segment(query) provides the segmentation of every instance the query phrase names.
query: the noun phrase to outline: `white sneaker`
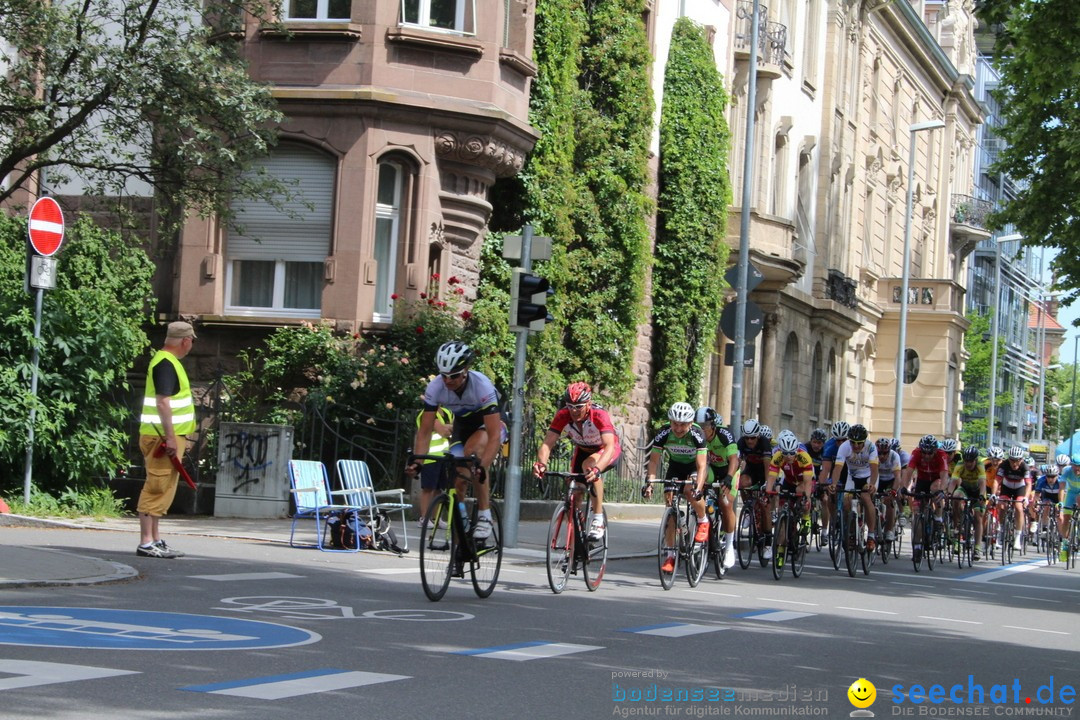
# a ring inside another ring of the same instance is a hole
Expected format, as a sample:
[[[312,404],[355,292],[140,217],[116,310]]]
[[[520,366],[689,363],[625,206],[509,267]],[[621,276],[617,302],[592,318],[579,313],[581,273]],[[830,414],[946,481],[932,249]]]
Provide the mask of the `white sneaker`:
[[[887,542],[891,542],[895,540],[895,536],[894,532],[890,530],[891,531],[886,531],[885,536],[885,541]]]
[[[587,539],[594,542],[599,541],[603,538],[605,529],[602,516],[597,515],[593,517],[588,534]]]
[[[493,530],[493,525],[491,519],[483,516],[479,516],[472,534],[475,540],[486,540],[491,537]]]
[[[1014,544],[1014,550],[1018,551],[1022,549],[1021,546],[1021,540],[1019,536],[1018,535],[1015,539]]]
[[[729,569],[733,567],[736,561],[736,554],[733,546],[731,546],[726,548],[724,556],[723,565],[725,569]]]
[[[773,556],[771,546],[766,546],[763,551],[763,555],[766,560],[770,560]]]

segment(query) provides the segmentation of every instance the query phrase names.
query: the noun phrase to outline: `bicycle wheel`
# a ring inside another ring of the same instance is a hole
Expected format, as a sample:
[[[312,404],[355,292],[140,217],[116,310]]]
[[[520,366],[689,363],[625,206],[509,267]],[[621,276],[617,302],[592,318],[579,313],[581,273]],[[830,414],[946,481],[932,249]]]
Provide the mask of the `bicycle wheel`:
[[[828,537],[828,546],[830,558],[832,562],[834,570],[838,570],[841,564],[842,559],[841,536],[841,521],[839,513],[830,525]]]
[[[892,553],[894,559],[899,559],[903,544],[903,540],[905,532],[904,519],[899,508],[897,508],[894,530],[894,539],[890,542]]]
[[[823,542],[822,538],[821,515],[821,503],[820,498],[813,498],[811,505],[811,538],[808,540],[814,544],[816,551],[820,552]]]
[[[869,575],[870,569],[873,563],[875,552],[871,552],[868,547],[869,531],[864,520],[861,520],[859,526],[859,537],[860,563],[864,576]]]
[[[1056,564],[1058,560],[1058,555],[1060,551],[1060,539],[1056,522],[1052,517],[1048,522],[1045,540],[1045,553],[1048,566]]]
[[[714,567],[714,571],[717,579],[722,579],[726,573],[724,566],[725,545],[726,533],[721,530],[722,519],[719,512],[717,513],[710,528],[710,546],[709,557]]]
[[[958,567],[961,569],[966,565],[971,568],[971,555],[973,544],[973,520],[969,512],[966,509],[962,517],[960,529],[957,538],[960,544],[957,556]]]
[[[809,548],[809,538],[797,531],[793,533],[792,538],[789,544],[793,549],[789,554],[792,573],[793,577],[798,578],[801,576],[804,567],[806,555]]]
[[[752,509],[744,504],[740,511],[736,531],[735,545],[739,564],[742,569],[747,569],[752,561],[755,544]]]
[[[1066,569],[1070,569],[1075,568],[1078,541],[1080,543],[1080,525],[1077,521],[1077,509],[1072,512],[1072,519],[1070,523],[1070,527],[1068,553],[1068,560],[1066,564]]]
[[[605,531],[601,539],[597,541],[592,541],[587,538],[584,548],[582,548],[585,559],[582,565],[583,578],[589,592],[595,591],[599,587],[606,569],[607,551],[607,533],[606,512],[603,517]],[[591,527],[592,518],[596,514],[590,509],[587,516],[586,528]]]
[[[857,541],[857,520],[853,512],[847,512],[845,518],[844,560],[849,577],[855,577],[858,550]]]
[[[786,511],[782,511],[773,527],[772,553],[773,555],[771,563],[773,576],[775,580],[780,580],[783,574],[785,567],[787,543],[789,539],[789,530],[790,514]]]
[[[1004,566],[1012,563],[1014,534],[1013,520],[1010,508],[1008,517],[1002,522],[1001,543],[1001,564]]]
[[[951,508],[946,507],[943,517],[943,521],[940,535],[941,543],[939,544],[941,561],[946,564],[951,563],[954,558],[955,554],[956,533],[952,527],[951,514]]]
[[[938,550],[937,544],[938,534],[935,521],[931,512],[928,510],[923,522],[924,530],[924,556],[928,570],[932,571]]]
[[[687,580],[691,587],[697,587],[706,569],[707,559],[708,539],[704,542],[695,542],[698,518],[693,508],[688,508],[686,532],[683,539]]]
[[[452,527],[451,506],[449,494],[443,493],[434,499],[425,514],[419,553],[422,586],[427,597],[432,601],[439,601],[446,591],[454,571],[454,566],[457,555],[457,539]]]
[[[988,508],[984,515],[983,544],[983,557],[991,559],[995,559],[995,539],[999,533],[998,523],[995,514]]]
[[[566,585],[571,568],[574,550],[574,530],[571,517],[567,514],[566,505],[562,504],[555,510],[549,525],[546,550],[547,564],[547,574],[549,585],[554,594],[558,594],[562,592]]]
[[[678,561],[679,531],[677,510],[673,507],[668,507],[663,514],[659,528],[657,557],[660,580],[663,589],[670,590],[673,585],[675,573],[677,569]],[[667,563],[668,569],[664,570]]]
[[[502,550],[501,520],[497,507],[492,504],[491,513],[493,529],[491,537],[483,541],[478,541],[475,547],[476,555],[471,564],[471,578],[475,593],[482,598],[490,596],[496,585],[501,566]]]
[[[920,572],[923,561],[924,551],[924,536],[923,527],[924,521],[923,514],[920,512],[914,516],[912,531],[912,559],[915,572]]]

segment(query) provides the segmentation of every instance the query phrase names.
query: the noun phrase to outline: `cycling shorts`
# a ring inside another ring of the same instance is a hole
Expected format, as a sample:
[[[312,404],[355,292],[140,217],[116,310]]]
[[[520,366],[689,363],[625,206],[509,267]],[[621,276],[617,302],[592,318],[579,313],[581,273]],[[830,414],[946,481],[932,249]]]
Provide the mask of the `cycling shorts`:
[[[601,452],[602,448],[591,448],[580,446],[575,446],[571,461],[571,472],[576,473],[580,473],[584,472],[583,464],[586,459],[592,455]],[[617,448],[615,456],[607,467],[601,473],[606,473],[618,465],[621,454],[621,449]]]
[[[962,491],[969,501],[972,501],[972,507],[977,510],[981,510],[985,508],[985,500],[980,498],[978,485],[973,487],[961,483],[954,492],[954,497],[960,497],[957,493]]]
[[[861,490],[866,486],[870,479],[869,477],[860,478],[856,478],[850,475],[849,476],[844,486],[846,490]]]
[[[734,489],[734,477],[727,474],[727,465],[709,465],[708,483],[720,483],[729,489]]]
[[[667,470],[667,475],[668,479],[686,480],[696,475],[696,463],[685,463],[669,462]],[[672,492],[680,487],[673,484],[664,483],[664,492]]]
[[[999,495],[1005,498],[1018,499],[1026,497],[1027,491],[1027,484],[1016,488],[1010,487],[1003,483],[999,489]]]

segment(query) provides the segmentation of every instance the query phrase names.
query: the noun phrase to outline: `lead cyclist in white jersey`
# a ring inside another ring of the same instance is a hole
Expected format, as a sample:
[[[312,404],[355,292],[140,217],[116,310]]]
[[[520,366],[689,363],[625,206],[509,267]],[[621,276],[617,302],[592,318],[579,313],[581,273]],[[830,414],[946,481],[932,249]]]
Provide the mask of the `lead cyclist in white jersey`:
[[[442,345],[436,355],[436,364],[440,375],[429,383],[423,395],[424,408],[414,444],[414,454],[426,454],[434,424],[436,411],[440,406],[448,408],[455,413],[450,452],[457,457],[476,455],[480,462],[473,485],[477,501],[478,515],[473,537],[479,541],[491,537],[493,525],[490,508],[490,488],[486,480],[490,467],[507,436],[506,428],[501,418],[498,403],[498,394],[491,380],[483,374],[469,369],[476,354],[462,341],[451,341]],[[410,470],[416,472],[420,468],[414,465]]]

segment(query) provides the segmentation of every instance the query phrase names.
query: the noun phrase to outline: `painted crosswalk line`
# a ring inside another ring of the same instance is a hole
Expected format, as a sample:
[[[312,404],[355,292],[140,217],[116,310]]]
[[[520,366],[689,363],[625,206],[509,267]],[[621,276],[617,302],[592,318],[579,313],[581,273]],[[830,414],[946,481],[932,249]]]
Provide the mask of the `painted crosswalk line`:
[[[236,681],[185,687],[181,689],[189,691],[267,700],[273,700],[358,687],[407,679],[411,677],[390,674],[332,669],[321,669],[309,671]]]
[[[453,654],[465,655],[504,660],[523,661],[554,657],[577,653],[604,649],[599,646],[595,646],[537,641],[508,645],[459,651]]]
[[[782,610],[761,610],[735,616],[744,619],[774,622],[781,622],[813,616],[816,613],[811,613]]]
[[[289,579],[301,578],[305,576],[281,572],[254,572],[250,573],[235,573],[211,575],[196,575],[188,576],[189,578],[223,582],[230,581],[245,581],[266,580]]]
[[[69,664],[21,660],[0,659],[0,673],[11,675],[8,677],[0,677],[0,691],[75,681],[96,679],[140,673],[135,671]]]
[[[684,623],[674,622],[654,625],[622,629],[621,632],[676,638],[725,630],[727,626]]]

